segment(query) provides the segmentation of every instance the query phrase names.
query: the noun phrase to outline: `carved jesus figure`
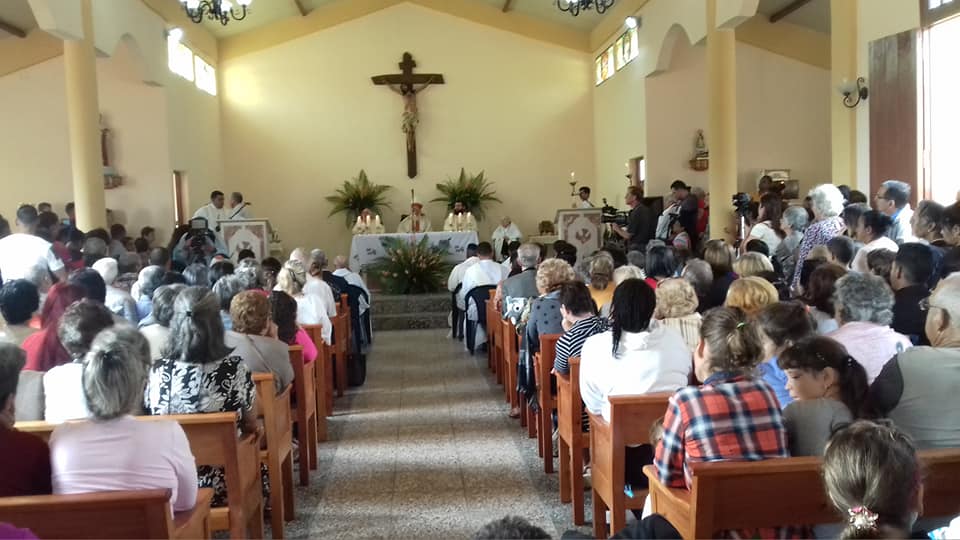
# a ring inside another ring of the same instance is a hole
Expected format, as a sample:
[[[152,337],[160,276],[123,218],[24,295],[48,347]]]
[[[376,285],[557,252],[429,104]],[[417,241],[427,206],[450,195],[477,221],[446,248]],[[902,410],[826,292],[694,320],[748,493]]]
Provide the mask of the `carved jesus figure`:
[[[412,85],[388,85],[390,89],[402,96],[404,103],[404,110],[401,117],[401,131],[406,134],[408,150],[413,150],[415,146],[415,136],[419,121],[419,117],[416,99],[418,93],[426,88],[430,84],[429,82],[415,87]]]

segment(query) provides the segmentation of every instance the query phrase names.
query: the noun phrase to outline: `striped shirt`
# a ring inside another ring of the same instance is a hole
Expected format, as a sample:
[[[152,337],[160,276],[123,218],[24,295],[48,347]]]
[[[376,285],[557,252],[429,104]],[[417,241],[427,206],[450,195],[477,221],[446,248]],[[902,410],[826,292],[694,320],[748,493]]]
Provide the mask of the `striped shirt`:
[[[689,489],[692,484],[691,463],[723,461],[755,461],[773,458],[789,457],[786,429],[776,397],[766,382],[730,373],[717,373],[707,378],[702,387],[683,387],[670,398],[663,426],[663,437],[657,448],[654,462],[660,481],[668,487]],[[736,538],[776,538],[791,537],[799,532],[794,527],[786,526],[780,528],[755,531],[717,531],[715,537]]]
[[[553,369],[558,373],[565,375],[569,373],[569,359],[580,356],[584,342],[590,337],[608,330],[609,326],[606,319],[597,316],[593,316],[577,322],[559,338],[556,344],[556,355]]]

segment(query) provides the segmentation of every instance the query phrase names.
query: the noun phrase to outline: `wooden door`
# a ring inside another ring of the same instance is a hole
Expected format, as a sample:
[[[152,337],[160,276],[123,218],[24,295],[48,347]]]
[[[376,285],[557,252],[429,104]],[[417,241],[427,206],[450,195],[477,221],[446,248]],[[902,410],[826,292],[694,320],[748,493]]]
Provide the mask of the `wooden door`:
[[[920,189],[918,182],[919,159],[919,129],[920,119],[918,95],[918,35],[916,29],[873,41],[869,45],[869,112],[870,184],[871,196],[877,192],[881,183],[895,178],[911,185],[913,204],[917,202]]]

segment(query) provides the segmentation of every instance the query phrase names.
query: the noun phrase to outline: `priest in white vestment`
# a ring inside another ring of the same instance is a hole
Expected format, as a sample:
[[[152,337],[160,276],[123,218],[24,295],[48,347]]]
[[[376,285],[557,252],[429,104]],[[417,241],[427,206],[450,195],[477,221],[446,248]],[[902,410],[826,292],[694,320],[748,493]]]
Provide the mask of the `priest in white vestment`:
[[[479,317],[486,315],[480,313],[476,304],[467,297],[468,293],[477,286],[491,285],[495,286],[508,277],[508,272],[498,263],[493,260],[493,249],[490,243],[482,242],[478,245],[477,252],[478,262],[472,266],[465,272],[460,293],[458,293],[458,301],[463,298],[466,309],[466,319],[472,321],[479,321]],[[476,328],[476,334],[475,347],[486,343],[486,335],[479,323]]]
[[[225,198],[223,192],[216,190],[211,193],[210,199],[210,203],[198,209],[193,216],[193,218],[206,218],[208,229],[215,231],[219,234],[219,222],[227,220],[229,216],[228,212],[224,207]]]
[[[370,209],[364,209],[358,217],[358,219],[352,230],[353,235],[372,234],[383,234],[385,229],[379,216],[375,216]]]
[[[362,277],[349,269],[349,263],[347,257],[342,255],[337,255],[334,260],[334,265],[335,269],[332,273],[336,276],[344,278],[348,284],[361,288],[366,294],[366,299],[361,295],[359,299],[359,310],[362,315],[369,307],[369,302],[373,300],[370,292]]]
[[[508,258],[506,253],[507,247],[512,241],[521,241],[522,234],[518,227],[513,223],[510,217],[504,217],[492,236],[494,251],[497,259],[501,260]]]
[[[250,208],[250,203],[244,202],[242,193],[238,192],[232,192],[231,197],[230,209],[227,213],[227,220],[245,220],[253,218]]]
[[[477,223],[475,219],[462,202],[456,201],[453,208],[453,212],[449,214],[444,223],[444,231],[448,232],[461,231],[477,231]]]
[[[423,205],[416,197],[411,204],[411,214],[402,220],[399,225],[397,231],[399,233],[423,233],[432,231],[432,225],[429,217],[423,214]]]

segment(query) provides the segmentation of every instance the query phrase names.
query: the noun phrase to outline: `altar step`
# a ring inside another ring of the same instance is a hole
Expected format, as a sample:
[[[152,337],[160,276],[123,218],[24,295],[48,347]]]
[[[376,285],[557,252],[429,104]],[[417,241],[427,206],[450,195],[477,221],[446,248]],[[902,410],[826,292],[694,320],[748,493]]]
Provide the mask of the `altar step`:
[[[391,295],[373,294],[372,319],[374,331],[422,329],[436,329],[448,327],[448,317],[451,306],[451,295],[446,293],[422,295]]]

